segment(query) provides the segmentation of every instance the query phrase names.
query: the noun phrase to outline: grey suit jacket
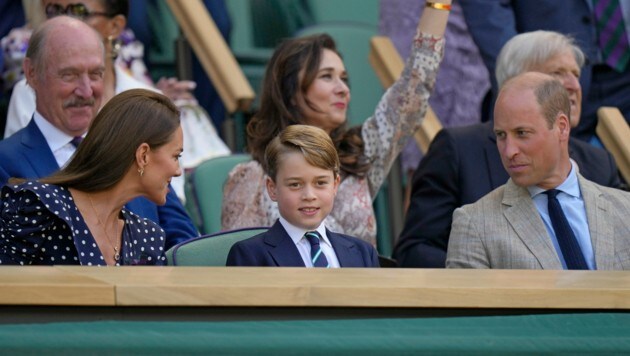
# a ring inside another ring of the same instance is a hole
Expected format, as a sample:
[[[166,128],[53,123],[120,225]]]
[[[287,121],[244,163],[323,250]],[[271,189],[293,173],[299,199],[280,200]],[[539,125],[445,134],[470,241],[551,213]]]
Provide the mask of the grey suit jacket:
[[[449,240],[446,264],[448,268],[540,269],[563,269],[562,265],[541,218],[527,190],[517,186],[510,179],[506,184],[496,189],[475,203],[463,206],[455,211],[453,217],[453,224]],[[596,268],[600,270],[630,270],[630,193],[601,186],[585,179],[578,173],[578,179],[585,205],[591,239],[595,255]]]

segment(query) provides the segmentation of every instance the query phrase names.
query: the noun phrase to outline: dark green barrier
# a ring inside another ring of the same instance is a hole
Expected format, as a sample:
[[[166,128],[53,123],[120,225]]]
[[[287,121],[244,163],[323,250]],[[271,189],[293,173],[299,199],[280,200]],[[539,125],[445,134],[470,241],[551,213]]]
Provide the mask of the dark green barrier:
[[[209,355],[226,354],[259,355],[297,354],[386,355],[415,354],[511,354],[515,353],[556,354],[560,353],[569,354],[583,353],[594,354],[630,354],[630,314],[614,313],[588,313],[584,314],[558,314],[513,316],[394,319],[235,322],[138,322],[116,321],[67,323],[0,325],[0,342],[2,354],[98,354],[108,355],[125,354],[178,354],[201,353]]]

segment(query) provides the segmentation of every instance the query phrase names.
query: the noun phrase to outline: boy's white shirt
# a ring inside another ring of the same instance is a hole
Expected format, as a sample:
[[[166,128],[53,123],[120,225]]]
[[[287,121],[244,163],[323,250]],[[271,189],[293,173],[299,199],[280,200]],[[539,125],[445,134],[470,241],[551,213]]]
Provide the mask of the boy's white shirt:
[[[309,242],[304,236],[305,232],[313,230],[307,230],[294,226],[281,216],[280,216],[279,221],[296,246],[303,260],[306,267],[313,267],[311,256],[311,247]],[[320,248],[325,255],[329,263],[330,268],[339,268],[340,266],[338,259],[330,241],[326,233],[325,223],[322,221],[316,230],[322,238],[320,242]]]

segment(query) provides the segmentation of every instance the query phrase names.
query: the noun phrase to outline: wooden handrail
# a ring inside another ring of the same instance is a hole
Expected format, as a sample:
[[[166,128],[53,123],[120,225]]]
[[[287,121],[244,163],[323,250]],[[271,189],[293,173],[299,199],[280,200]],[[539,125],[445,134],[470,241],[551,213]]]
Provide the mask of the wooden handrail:
[[[617,107],[602,107],[597,111],[598,117],[598,124],[596,128],[597,134],[606,148],[614,157],[619,170],[626,182],[630,182],[630,127]]]
[[[255,98],[255,94],[250,84],[243,73],[235,58],[201,0],[166,0],[178,23],[207,74],[209,75],[227,110],[232,113],[238,110],[247,111]]]
[[[384,88],[389,88],[400,76],[404,67],[404,62],[388,36],[376,36],[371,39],[371,47],[369,56],[369,60]],[[443,128],[436,114],[429,105],[427,112],[419,130],[413,135],[423,153],[426,153],[431,142],[434,136]]]
[[[0,306],[82,306],[195,307],[210,306],[222,308],[240,307],[313,308],[329,307],[372,308],[473,308],[477,310],[486,308],[581,309],[605,309],[630,310],[630,280],[624,271],[507,270],[407,269],[372,269],[352,268],[344,269],[244,267],[138,267],[98,268],[83,266],[3,266],[0,270]]]

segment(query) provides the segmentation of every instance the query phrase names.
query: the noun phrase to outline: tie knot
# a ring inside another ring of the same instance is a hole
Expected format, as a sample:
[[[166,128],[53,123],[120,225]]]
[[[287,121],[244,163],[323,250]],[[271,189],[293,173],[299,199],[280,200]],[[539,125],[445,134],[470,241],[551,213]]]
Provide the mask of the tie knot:
[[[319,246],[320,242],[320,234],[316,231],[309,231],[305,233],[305,237],[309,242],[311,246]]]
[[[545,191],[545,195],[546,193],[551,199],[555,199],[557,195],[558,195],[560,191],[556,189],[552,189]]]
[[[75,136],[70,142],[76,149],[81,142],[82,142],[83,138],[82,136]]]

